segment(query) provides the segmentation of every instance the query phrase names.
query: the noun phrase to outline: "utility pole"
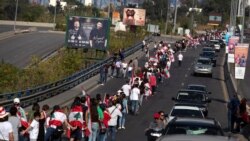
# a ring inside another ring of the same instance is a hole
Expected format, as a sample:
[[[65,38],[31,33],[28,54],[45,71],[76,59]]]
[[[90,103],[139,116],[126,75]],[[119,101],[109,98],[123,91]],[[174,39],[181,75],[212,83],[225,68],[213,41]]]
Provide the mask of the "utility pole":
[[[110,18],[110,8],[111,10],[110,6],[111,4],[111,0],[109,0],[108,13],[108,18]]]
[[[57,7],[57,0],[55,0],[55,4],[54,13],[54,17],[53,21],[54,25],[54,29],[55,31],[56,23],[56,17],[57,9],[56,11]]]
[[[194,17],[194,0],[192,0],[192,8],[191,13],[192,11],[191,22],[191,33],[193,36],[193,31]]]
[[[170,0],[168,0],[167,3],[167,15],[166,20],[164,33],[167,34],[167,31],[169,19],[170,5]]]
[[[18,4],[18,0],[16,0],[16,5],[15,12],[14,25],[14,33],[16,30],[16,22],[17,18]]]
[[[244,33],[245,19],[245,10],[246,0],[242,0],[243,3],[242,4],[243,9],[242,18],[242,23],[241,36],[241,43],[245,42],[244,41]]]
[[[177,5],[177,1],[179,0],[175,0],[175,9],[174,22],[174,26],[172,32],[173,33],[175,33],[176,26],[177,12],[177,8],[178,10]]]

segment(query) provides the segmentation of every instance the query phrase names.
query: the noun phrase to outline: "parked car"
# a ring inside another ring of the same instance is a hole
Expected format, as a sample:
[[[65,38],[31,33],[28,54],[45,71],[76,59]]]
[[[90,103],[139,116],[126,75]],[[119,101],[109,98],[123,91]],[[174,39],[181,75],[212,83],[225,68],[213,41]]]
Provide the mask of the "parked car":
[[[201,109],[205,117],[207,117],[208,113],[208,105],[211,101],[211,99],[209,99],[207,94],[206,93],[202,91],[194,90],[182,89],[184,90],[179,90],[176,96],[177,97],[172,97],[172,100],[176,102],[174,103],[177,105],[194,106],[195,106]]]
[[[194,66],[193,71],[194,76],[198,74],[205,74],[210,76],[211,78],[213,74],[213,65],[210,59],[211,58],[199,57],[196,62]]]
[[[211,59],[212,62],[214,67],[216,67],[216,60],[217,54],[216,56],[215,52],[211,51],[203,51],[200,55],[200,57],[203,57]]]
[[[199,108],[195,106],[178,105],[174,105],[170,112],[168,116],[168,122],[170,122],[173,118],[178,117],[191,117],[204,118],[204,115],[200,108]]]
[[[183,135],[177,134],[179,135],[169,135],[163,136],[156,141],[239,141],[236,137],[226,136],[219,136],[203,135]]]
[[[224,136],[224,133],[219,122],[214,119],[195,118],[185,117],[175,117],[174,119],[170,121],[166,127],[164,136],[165,135],[183,134],[186,135],[205,135]]]
[[[205,85],[197,84],[189,84],[187,87],[187,89],[193,90],[197,90],[205,92],[206,94],[210,94],[212,93],[207,91],[207,87]]]

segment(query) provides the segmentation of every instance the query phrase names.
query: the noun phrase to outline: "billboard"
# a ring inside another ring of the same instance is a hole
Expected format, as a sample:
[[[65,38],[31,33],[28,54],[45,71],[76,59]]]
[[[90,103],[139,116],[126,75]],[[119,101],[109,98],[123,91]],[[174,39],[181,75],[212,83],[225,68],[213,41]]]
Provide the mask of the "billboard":
[[[148,24],[147,31],[153,33],[159,33],[159,25]]]
[[[120,14],[119,12],[114,11],[112,14],[112,25],[116,25],[116,23],[121,21]]]
[[[228,63],[234,63],[234,57],[235,47],[238,43],[239,41],[239,37],[235,36],[231,36],[233,37],[229,38],[228,47]]]
[[[249,44],[238,44],[235,48],[235,78],[238,79],[244,79],[246,69],[246,65],[248,54],[248,52]]]
[[[129,25],[144,26],[145,24],[145,17],[146,13],[145,9],[128,8],[127,8],[124,8],[123,13],[123,22],[125,25]]]
[[[68,18],[68,20],[66,33],[65,42],[67,47],[72,48],[93,48],[101,50],[106,50],[108,46],[108,39],[110,23],[108,19],[95,18],[85,17],[72,16]]]
[[[126,26],[121,22],[117,22],[115,26],[114,32],[115,30],[115,32],[120,31],[126,31]]]

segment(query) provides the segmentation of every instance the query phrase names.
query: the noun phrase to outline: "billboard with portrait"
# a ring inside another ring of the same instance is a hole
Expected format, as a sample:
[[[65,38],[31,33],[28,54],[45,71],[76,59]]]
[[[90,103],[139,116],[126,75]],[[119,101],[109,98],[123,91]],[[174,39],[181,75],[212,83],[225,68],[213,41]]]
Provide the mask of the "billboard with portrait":
[[[120,13],[116,11],[115,10],[112,14],[112,25],[116,25],[116,23],[121,21],[120,17]]]
[[[145,24],[145,20],[146,10],[144,9],[128,8],[124,8],[123,13],[123,22],[125,25],[129,25],[144,26]]]
[[[239,41],[239,37],[235,36],[233,36],[229,38],[228,47],[228,63],[234,63],[234,57],[235,47],[238,43]]]
[[[235,78],[238,79],[244,79],[246,68],[248,53],[249,44],[238,44],[235,48],[235,56],[234,54],[235,58]]]
[[[108,19],[95,18],[85,17],[72,16],[68,18],[68,20],[65,41],[66,42],[66,46],[70,48],[92,48],[100,50],[106,50],[108,47],[108,38],[109,34],[110,22]]]

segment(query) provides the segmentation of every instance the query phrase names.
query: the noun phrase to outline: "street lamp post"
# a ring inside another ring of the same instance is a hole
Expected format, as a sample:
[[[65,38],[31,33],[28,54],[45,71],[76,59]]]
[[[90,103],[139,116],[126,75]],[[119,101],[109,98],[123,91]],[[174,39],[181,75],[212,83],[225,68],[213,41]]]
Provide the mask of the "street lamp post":
[[[243,0],[242,6],[243,8],[242,19],[242,23],[241,36],[241,43],[245,42],[244,41],[244,32],[245,18],[245,8],[246,0]]]
[[[167,34],[168,23],[169,19],[170,5],[170,4],[169,0],[168,0],[167,5],[167,17],[166,18],[165,29],[164,33]]]
[[[173,31],[171,32],[175,33],[176,26],[177,12],[178,7],[177,6],[177,0],[175,0],[175,11],[174,20],[174,24]]]
[[[56,17],[57,9],[56,11],[57,5],[57,0],[55,0],[55,4],[54,13],[54,17],[53,21],[54,25],[54,29],[55,31],[56,23]]]
[[[193,36],[193,31],[194,17],[194,0],[192,2],[192,9],[191,13],[192,11],[191,22],[191,33]]]
[[[16,22],[17,16],[18,4],[18,0],[16,0],[16,5],[15,12],[14,25],[14,31],[16,31]]]

